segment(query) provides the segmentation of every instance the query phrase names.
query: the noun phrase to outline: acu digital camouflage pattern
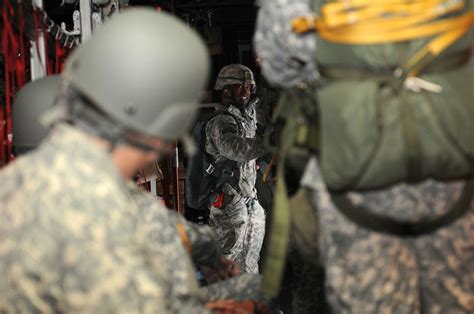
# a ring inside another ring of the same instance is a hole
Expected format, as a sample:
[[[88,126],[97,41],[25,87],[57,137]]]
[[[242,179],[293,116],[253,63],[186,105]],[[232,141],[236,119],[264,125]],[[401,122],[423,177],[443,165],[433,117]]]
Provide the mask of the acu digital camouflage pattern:
[[[401,238],[369,231],[354,224],[337,211],[324,184],[315,158],[310,163],[301,184],[310,189],[313,207],[319,217],[318,225],[320,253],[325,270],[327,297],[334,313],[474,313],[474,216],[474,203],[469,213],[454,223],[431,234],[414,238]],[[463,186],[462,182],[444,183],[428,180],[416,185],[399,184],[381,191],[365,193],[349,193],[352,203],[365,206],[380,214],[389,215],[401,220],[418,221],[444,213],[458,199]]]
[[[253,73],[249,68],[243,65],[239,64],[231,64],[223,67],[220,71],[217,78],[214,90],[222,90],[225,86],[229,85],[238,84],[242,84],[255,85],[255,81]]]
[[[236,261],[242,272],[258,274],[258,262],[265,231],[265,213],[256,198],[255,182],[257,173],[255,160],[266,152],[261,139],[256,137],[256,124],[255,103],[242,111],[232,105],[226,107],[218,106],[217,110],[226,110],[233,115],[217,115],[208,122],[205,129],[206,137],[205,150],[215,158],[216,162],[227,160],[237,161],[237,169],[230,169],[239,173],[238,191],[228,183],[224,185],[223,190],[225,194],[223,207],[219,208],[211,206],[210,211],[211,226],[216,230],[224,254],[229,258]]]
[[[291,22],[294,18],[302,16],[307,16],[311,15],[310,0],[261,0],[258,14],[254,40],[256,51],[261,60],[263,73],[270,83],[277,86],[287,88],[296,86],[300,83],[305,82],[311,82],[315,80],[319,77],[315,58],[316,52],[316,36],[310,32],[306,34],[297,34],[292,31],[291,26]]]
[[[277,104],[279,98],[280,92],[277,88],[271,86],[262,74],[257,74],[257,98],[256,109],[257,123],[264,127],[271,125],[274,110]]]
[[[112,313],[208,313],[204,306],[208,300],[221,298],[239,290],[244,298],[258,294],[259,280],[258,276],[237,278],[230,282],[233,286],[225,290],[229,283],[220,283],[221,288],[210,291],[199,288],[191,260],[182,244],[176,228],[176,218],[150,195],[138,189],[133,183],[124,181],[105,150],[97,149],[83,133],[67,125],[59,125],[52,131],[52,135],[34,152],[18,159],[0,173],[1,186],[0,193],[0,303],[0,313],[61,312]],[[206,246],[192,242],[202,249]],[[189,235],[190,240],[200,237]]]

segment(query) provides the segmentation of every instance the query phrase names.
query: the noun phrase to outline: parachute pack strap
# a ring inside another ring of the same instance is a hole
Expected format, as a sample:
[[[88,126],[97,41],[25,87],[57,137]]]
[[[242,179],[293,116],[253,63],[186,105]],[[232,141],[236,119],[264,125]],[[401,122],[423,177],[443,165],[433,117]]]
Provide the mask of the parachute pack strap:
[[[339,211],[347,218],[356,224],[364,228],[369,230],[401,237],[414,237],[428,234],[434,232],[438,229],[449,225],[465,215],[471,210],[471,204],[474,194],[474,179],[469,179],[465,184],[460,197],[450,210],[444,214],[428,220],[420,222],[403,222],[390,217],[377,214],[366,208],[354,205],[345,194],[339,194],[331,193],[332,200]]]
[[[285,121],[294,120],[294,132],[292,133],[294,137],[294,145],[310,149],[310,150],[315,151],[319,148],[319,130],[317,121],[317,117],[312,121],[308,120],[316,116],[317,107],[312,94],[312,87],[302,82],[298,87],[283,92],[278,103],[273,120],[275,123],[279,118]]]
[[[413,111],[412,105],[407,98],[407,92],[403,90],[401,97],[401,119],[403,136],[405,143],[406,154],[407,158],[406,163],[406,169],[408,176],[408,181],[413,182],[418,182],[422,177],[422,159],[421,144],[418,127],[415,115]]]
[[[267,242],[267,253],[263,268],[262,291],[263,295],[268,299],[274,299],[278,294],[284,271],[289,240],[290,222],[290,213],[289,202],[285,177],[285,162],[289,151],[294,144],[296,139],[296,119],[291,119],[297,114],[295,106],[291,107],[283,108],[285,99],[281,99],[279,105],[279,111],[287,109],[290,116],[286,116],[286,122],[281,137],[281,144],[279,154],[279,162],[276,175],[277,179],[276,188],[274,196],[274,205],[272,213],[269,236]],[[288,97],[283,94],[282,97]]]
[[[346,67],[332,66],[328,66],[320,65],[319,68],[320,73],[324,78],[333,79],[356,80],[360,80],[371,79],[383,82],[393,80],[395,79],[393,72],[375,73],[365,69],[354,68]]]
[[[215,112],[206,119],[202,124],[200,132],[200,143],[199,143],[201,151],[203,154],[203,162],[204,170],[206,170],[206,168],[210,166],[215,170],[213,170],[214,172],[217,168],[214,162],[213,161],[213,157],[209,154],[207,153],[206,148],[206,139],[207,141],[206,131],[207,123],[215,117],[222,114],[225,114],[225,111],[220,110]],[[227,114],[230,115],[232,114]]]
[[[289,228],[290,228],[289,221],[290,217],[289,212],[289,204],[286,185],[284,178],[284,163],[281,155],[277,171],[277,178],[276,189],[274,199],[274,207],[272,213],[272,217],[269,236],[268,239],[267,254],[265,258],[265,262],[263,268],[262,291],[263,295],[268,299],[272,299],[277,297],[283,276],[287,251],[288,246]]]
[[[319,124],[318,120],[319,118],[317,113],[318,109],[318,106],[314,99],[313,90],[314,86],[310,86],[303,82],[298,88],[293,91],[295,98],[292,105],[298,108],[299,117],[296,120],[297,129],[295,143],[312,151],[317,151],[319,148]]]
[[[375,72],[367,69],[354,67],[332,66],[319,65],[319,71],[322,77],[332,80],[364,80],[368,79],[390,83],[390,82],[398,79],[394,70],[390,71],[383,71]],[[471,49],[469,48],[449,54],[435,60],[424,68],[423,72],[427,74],[432,73],[439,73],[448,71],[459,68],[466,65],[469,61],[471,56]]]
[[[238,132],[241,133],[242,131],[240,124],[239,124],[236,116],[231,113],[227,111],[222,110],[218,110],[209,117],[207,119],[203,124],[201,130],[201,141],[200,146],[206,163],[216,169],[221,169],[230,167],[234,168],[237,164],[237,162],[230,160],[226,160],[220,163],[222,165],[220,166],[213,161],[213,156],[206,152],[206,140],[207,139],[206,132],[206,127],[210,120],[217,116],[222,115],[228,116],[232,117],[235,121],[238,128]]]
[[[290,198],[290,207],[292,227],[292,232],[291,237],[294,242],[295,240],[296,248],[300,251],[312,252],[313,257],[318,255],[318,220],[317,212],[313,208],[310,201],[310,193],[308,189],[301,186],[297,193]]]
[[[408,2],[403,0],[350,0],[346,1],[337,1],[326,3],[321,9],[321,16],[301,17],[294,19],[292,23],[293,32],[302,33],[310,31],[316,31],[320,37],[331,42],[353,45],[365,45],[391,43],[433,37],[430,41],[408,60],[404,67],[408,76],[414,76],[422,70],[418,66],[425,59],[433,59],[469,31],[470,27],[474,24],[474,9],[470,9],[466,12],[454,17],[445,17],[451,14],[460,12],[466,8],[467,4],[465,0],[429,0]]]

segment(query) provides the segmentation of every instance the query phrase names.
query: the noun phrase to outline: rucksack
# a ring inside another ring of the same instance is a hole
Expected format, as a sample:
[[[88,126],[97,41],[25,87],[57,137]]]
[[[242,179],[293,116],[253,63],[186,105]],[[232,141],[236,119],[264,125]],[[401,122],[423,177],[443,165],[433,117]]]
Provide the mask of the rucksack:
[[[430,178],[442,181],[471,178],[474,173],[474,106],[472,88],[474,81],[474,71],[467,64],[471,55],[472,29],[437,57],[420,61],[417,77],[407,78],[403,75],[407,63],[429,40],[425,38],[404,42],[394,42],[376,45],[341,45],[320,38],[316,57],[324,80],[321,87],[314,93],[319,105],[320,119],[320,165],[325,182],[332,191],[369,190],[381,188],[401,182],[417,182]],[[472,10],[472,0],[465,8],[455,13],[461,16]],[[316,11],[327,1],[313,0]],[[409,86],[410,81],[420,88]]]
[[[195,209],[206,209],[213,203],[223,184],[228,183],[238,191],[238,171],[236,171],[236,162],[229,160],[215,162],[214,157],[206,152],[205,148],[206,140],[205,130],[208,122],[218,115],[227,115],[236,120],[238,119],[228,111],[218,110],[210,114],[201,115],[195,124],[192,130],[192,137],[197,147],[196,153],[188,159],[188,163],[186,171],[186,183],[185,198],[188,206]],[[238,127],[241,124],[237,123]]]

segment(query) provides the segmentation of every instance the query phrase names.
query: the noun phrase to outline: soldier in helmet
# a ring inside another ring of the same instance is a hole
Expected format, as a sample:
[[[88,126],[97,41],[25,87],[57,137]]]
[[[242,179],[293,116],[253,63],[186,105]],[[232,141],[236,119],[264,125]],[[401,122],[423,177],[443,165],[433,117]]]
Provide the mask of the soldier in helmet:
[[[248,67],[238,64],[232,64],[221,68],[215,86],[215,90],[220,91],[222,99],[221,103],[216,110],[223,112],[210,119],[205,128],[205,150],[213,158],[216,165],[221,165],[225,168],[228,180],[218,187],[218,196],[210,207],[210,223],[218,234],[218,238],[225,255],[229,258],[236,261],[242,271],[248,273],[258,273],[258,262],[264,236],[265,224],[265,212],[257,200],[255,187],[256,175],[256,159],[266,153],[261,139],[256,137],[256,122],[255,103],[250,101],[252,91],[256,88],[253,73]]]
[[[249,299],[257,289],[250,290],[246,287],[258,287],[258,278],[248,276],[240,277],[204,290],[199,288],[188,250],[192,252],[193,239],[185,234],[189,227],[181,218],[171,214],[152,197],[140,190],[129,179],[136,171],[164,155],[168,150],[170,141],[183,138],[198,109],[197,100],[208,74],[208,59],[205,47],[196,35],[175,18],[152,10],[136,9],[113,17],[86,43],[74,51],[66,65],[55,104],[44,116],[53,129],[36,150],[19,158],[0,172],[0,238],[0,312],[110,312],[207,313],[209,309],[227,308],[229,303],[209,303],[224,299]],[[119,63],[109,63],[111,54],[120,59]],[[165,83],[157,87],[156,81]]]
[[[15,154],[20,155],[29,151],[37,147],[40,142],[46,137],[48,130],[39,122],[39,116],[50,108],[54,101],[55,96],[59,88],[60,80],[60,75],[53,75],[28,83],[17,93],[15,101],[12,108],[12,118],[13,142]]]
[[[15,101],[12,108],[12,114],[13,140],[15,155],[20,156],[35,149],[48,134],[48,129],[40,123],[40,116],[51,108],[60,85],[60,75],[52,75],[28,83],[17,93]],[[176,212],[170,211],[169,213],[176,222],[174,225],[183,224],[186,232],[186,240],[191,246],[191,256],[195,264],[199,266],[204,266],[210,269],[216,275],[226,276],[226,274],[221,272],[221,267],[227,267],[231,266],[229,261],[222,258],[219,246],[216,240],[215,234],[209,226],[202,226],[186,222]],[[137,197],[143,197],[143,194],[137,194]],[[236,268],[232,268],[235,273]]]
[[[303,313],[474,313],[474,170],[472,159],[449,157],[452,152],[464,157],[473,142],[472,136],[464,138],[467,128],[472,132],[474,107],[472,92],[474,73],[468,65],[472,47],[472,24],[456,29],[457,39],[425,58],[415,59],[430,51],[431,34],[397,42],[392,39],[397,36],[414,33],[411,29],[393,28],[391,33],[376,28],[398,19],[412,19],[405,7],[395,10],[385,8],[378,11],[379,18],[354,21],[353,17],[362,12],[371,12],[377,5],[371,2],[360,11],[355,1],[339,2],[312,0],[276,1],[262,0],[254,39],[257,50],[262,57],[263,73],[272,83],[285,89],[281,104],[285,113],[301,105],[298,115],[288,115],[286,122],[306,123],[306,134],[315,134],[307,137],[304,145],[292,138],[291,129],[284,130],[282,138],[287,156],[280,155],[280,165],[297,159],[290,153],[292,148],[305,148],[309,160],[301,173],[301,180],[287,180],[288,185],[301,186],[291,196],[288,207],[295,246],[302,257],[324,271],[324,276],[313,275],[298,285],[313,294],[309,300],[306,293],[300,295],[306,304],[296,304]],[[433,19],[417,25],[433,29],[452,18],[459,19],[473,14],[473,1],[467,1],[463,5],[445,15],[444,11]],[[295,16],[315,26],[317,32],[295,32]],[[362,29],[381,35],[381,41],[362,44],[356,40],[366,40],[372,36],[358,30]],[[404,74],[392,76],[380,84],[380,74],[396,68]],[[319,297],[326,297],[331,311],[317,311]],[[362,163],[358,163],[361,150],[375,148]],[[425,113],[422,108],[443,108],[443,114]],[[334,184],[334,175],[343,180],[344,186]],[[427,10],[436,11],[437,6],[427,2]],[[367,119],[375,107],[383,109]],[[345,22],[324,24],[333,18]],[[281,223],[272,235],[282,233]],[[410,80],[428,80],[411,85]],[[363,134],[370,130],[375,132],[365,138]],[[384,111],[390,106],[396,114]],[[335,154],[327,155],[334,148],[339,149]],[[348,36],[343,40],[333,40],[339,36]],[[394,181],[390,171],[399,175]],[[439,134],[436,129],[451,130]],[[347,159],[342,163],[339,158],[345,155]],[[454,172],[464,166],[465,172]],[[292,140],[297,144],[288,149]],[[364,143],[353,138],[364,138]],[[408,113],[403,108],[414,109]],[[324,294],[319,288],[324,284]],[[289,167],[281,171],[295,170]]]

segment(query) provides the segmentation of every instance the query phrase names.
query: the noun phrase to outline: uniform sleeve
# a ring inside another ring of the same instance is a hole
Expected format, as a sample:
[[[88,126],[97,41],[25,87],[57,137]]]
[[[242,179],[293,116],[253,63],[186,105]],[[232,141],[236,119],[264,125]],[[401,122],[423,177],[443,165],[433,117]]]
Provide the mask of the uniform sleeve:
[[[202,288],[208,302],[212,301],[230,299],[238,301],[250,300],[257,301],[265,301],[261,291],[261,284],[262,276],[254,274],[242,274],[242,275],[214,284]]]
[[[185,224],[186,229],[192,248],[191,254],[194,262],[199,265],[208,266],[208,267],[217,268],[219,262],[222,255],[216,236],[213,230],[208,226],[200,226],[189,223]]]
[[[227,159],[239,162],[246,162],[262,156],[266,153],[262,140],[258,137],[250,138],[244,138],[239,135],[239,129],[237,123],[232,117],[226,116],[218,116],[209,121],[206,127],[206,137],[217,150],[220,155]]]
[[[205,307],[205,301],[199,290],[198,284],[194,277],[195,269],[191,266],[191,261],[187,262],[186,254],[174,224],[177,221],[169,215],[169,211],[156,202],[147,208],[141,208],[140,222],[137,234],[138,239],[144,244],[148,267],[155,273],[162,277],[161,283],[167,286],[165,297],[160,302],[167,305],[165,312],[159,311],[152,311],[156,313],[210,313]]]
[[[204,225],[200,225],[187,221],[181,216],[178,213],[170,211],[170,215],[171,215],[176,224],[181,223],[184,225],[185,230],[191,249],[191,256],[195,265],[205,266],[213,268],[217,268],[219,266],[220,258],[222,255],[221,250],[214,231],[208,226]]]

